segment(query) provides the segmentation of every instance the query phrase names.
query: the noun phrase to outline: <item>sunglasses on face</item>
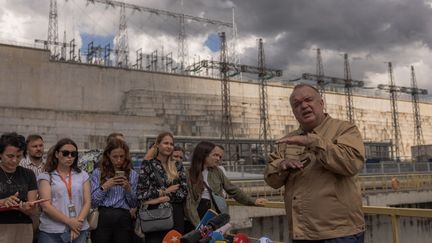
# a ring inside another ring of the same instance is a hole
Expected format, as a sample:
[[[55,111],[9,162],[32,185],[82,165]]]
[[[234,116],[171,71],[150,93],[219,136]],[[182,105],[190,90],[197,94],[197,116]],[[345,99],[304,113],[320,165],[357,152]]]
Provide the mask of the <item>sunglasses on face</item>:
[[[63,150],[61,151],[60,151],[63,157],[68,157],[70,154],[72,158],[73,156],[74,158],[78,156],[78,152],[76,151],[71,151]]]

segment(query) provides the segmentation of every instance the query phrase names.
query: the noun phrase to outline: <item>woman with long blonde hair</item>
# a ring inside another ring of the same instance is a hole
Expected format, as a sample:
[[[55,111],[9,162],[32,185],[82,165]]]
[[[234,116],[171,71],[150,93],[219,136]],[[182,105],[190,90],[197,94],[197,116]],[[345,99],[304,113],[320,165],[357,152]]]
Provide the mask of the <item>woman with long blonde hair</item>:
[[[171,157],[174,147],[174,139],[172,134],[168,132],[164,132],[158,136],[154,145],[149,150],[141,166],[137,191],[137,195],[142,204],[149,204],[148,209],[172,207],[173,211],[174,227],[172,228],[183,234],[184,232],[184,205],[187,194],[187,186],[185,170],[181,162],[172,160]],[[145,243],[160,243],[168,230],[166,231],[158,231],[145,233]]]

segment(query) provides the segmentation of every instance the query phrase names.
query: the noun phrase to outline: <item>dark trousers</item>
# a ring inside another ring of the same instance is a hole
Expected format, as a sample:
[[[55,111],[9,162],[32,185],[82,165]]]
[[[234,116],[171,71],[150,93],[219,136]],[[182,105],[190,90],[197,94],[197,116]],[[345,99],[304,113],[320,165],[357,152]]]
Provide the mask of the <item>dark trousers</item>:
[[[364,243],[364,232],[362,232],[356,235],[341,237],[331,239],[321,240],[293,240],[292,243]]]
[[[173,229],[177,231],[181,234],[184,234],[184,204],[182,203],[171,203],[171,205],[173,209],[173,217],[174,225]],[[166,230],[168,231],[158,231],[145,233],[145,243],[161,243],[166,234],[171,230]],[[157,207],[157,205],[153,205],[149,206],[149,210],[150,209]]]
[[[99,216],[98,225],[97,229],[91,231],[91,239],[92,243],[130,243],[132,240],[132,219],[129,210],[117,208],[99,207]]]

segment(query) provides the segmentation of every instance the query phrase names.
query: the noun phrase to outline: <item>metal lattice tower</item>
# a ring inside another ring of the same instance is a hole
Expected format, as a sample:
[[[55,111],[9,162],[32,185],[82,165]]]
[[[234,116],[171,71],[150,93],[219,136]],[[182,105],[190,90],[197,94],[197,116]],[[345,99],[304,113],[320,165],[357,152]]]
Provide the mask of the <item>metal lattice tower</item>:
[[[346,104],[346,108],[347,118],[349,122],[354,123],[354,109],[353,100],[352,87],[352,83],[350,67],[347,53],[345,53],[344,56],[344,65],[345,83],[345,87],[344,91],[345,91]]]
[[[229,71],[227,59],[227,52],[225,32],[221,32],[219,35],[220,39],[220,67],[221,83],[222,115],[221,134],[221,138],[225,139],[225,144],[228,150],[230,149],[229,140],[234,138],[233,135],[231,113],[230,90],[230,86],[228,73]],[[228,151],[229,156],[231,151]]]
[[[188,53],[186,41],[185,19],[185,16],[183,15],[179,16],[180,28],[178,40],[178,57],[180,68],[180,72],[183,73],[188,65],[187,59],[188,55]]]
[[[414,66],[411,66],[411,83],[412,93],[411,91],[412,99],[413,110],[414,120],[414,145],[420,145],[424,144],[424,139],[422,131],[422,126],[421,121],[420,110],[418,102],[419,100],[419,94],[424,94],[425,92],[417,88],[417,83],[414,68]]]
[[[324,98],[325,94],[325,82],[323,78],[324,76],[324,70],[323,66],[321,53],[320,48],[317,48],[317,54],[316,73],[317,77],[318,75],[317,83],[318,89],[322,97]]]
[[[263,141],[264,147],[264,154],[267,156],[269,149],[270,127],[268,113],[268,107],[267,84],[267,80],[265,76],[266,75],[265,60],[264,50],[263,46],[263,42],[261,38],[258,41],[258,61],[259,75],[258,73],[260,83],[259,87],[260,91],[259,92],[260,114],[260,130],[259,139]]]
[[[126,21],[125,8],[126,8],[124,3],[122,3],[120,7],[120,16],[119,31],[117,36],[116,37],[117,40],[115,45],[115,62],[117,66],[123,67],[127,67],[128,65],[128,59],[129,49],[128,42],[127,25]]]
[[[162,15],[170,17],[178,18],[180,22],[180,27],[183,26],[183,32],[181,27],[180,29],[179,40],[181,37],[184,41],[186,37],[184,29],[184,26],[185,21],[188,20],[210,24],[232,28],[234,24],[221,21],[215,20],[199,17],[163,10],[152,8],[145,7],[133,4],[121,2],[113,0],[87,0],[88,2],[95,3],[99,3],[104,4],[108,6],[118,6],[123,7],[142,12],[145,12],[158,15]],[[187,45],[183,40],[183,45],[181,45],[181,41],[179,41],[179,48],[178,52],[179,52],[178,58],[181,59],[182,55],[184,57],[183,68],[186,69],[187,55]],[[116,47],[116,52],[119,54],[123,53]],[[181,60],[177,60],[180,62],[181,66]],[[186,53],[184,55],[180,53]]]
[[[50,51],[51,57],[53,58],[57,58],[59,53],[58,52],[58,46],[52,43],[57,43],[58,41],[58,19],[57,4],[57,0],[50,0],[49,21],[48,31],[47,46]]]
[[[397,96],[399,89],[395,84],[393,77],[392,63],[390,62],[388,63],[389,81],[389,85],[387,86],[379,85],[378,88],[385,89],[389,92],[390,96],[391,110],[392,120],[393,136],[392,151],[392,155],[393,159],[399,160],[400,158],[400,149],[401,133],[399,123],[398,115]]]
[[[235,64],[238,67],[240,63],[240,59],[237,52],[237,37],[238,33],[237,26],[235,20],[235,9],[233,6],[232,11],[232,33],[231,50],[231,63]]]

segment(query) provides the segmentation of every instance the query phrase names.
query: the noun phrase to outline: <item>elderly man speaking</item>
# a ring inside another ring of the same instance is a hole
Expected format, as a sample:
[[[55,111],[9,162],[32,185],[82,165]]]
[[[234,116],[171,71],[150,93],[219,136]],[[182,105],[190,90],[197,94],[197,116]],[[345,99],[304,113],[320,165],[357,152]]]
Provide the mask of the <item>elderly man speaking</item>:
[[[324,112],[324,101],[315,87],[305,84],[295,86],[290,97],[290,102],[293,113],[300,126],[297,130],[276,141],[277,145],[275,152],[270,155],[270,161],[266,164],[265,177],[267,184],[276,189],[285,186],[284,200],[289,223],[290,237],[294,243],[312,242],[329,243],[364,243],[364,233],[365,227],[360,186],[357,174],[364,165],[364,145],[359,131],[355,125],[345,121],[334,119]]]

